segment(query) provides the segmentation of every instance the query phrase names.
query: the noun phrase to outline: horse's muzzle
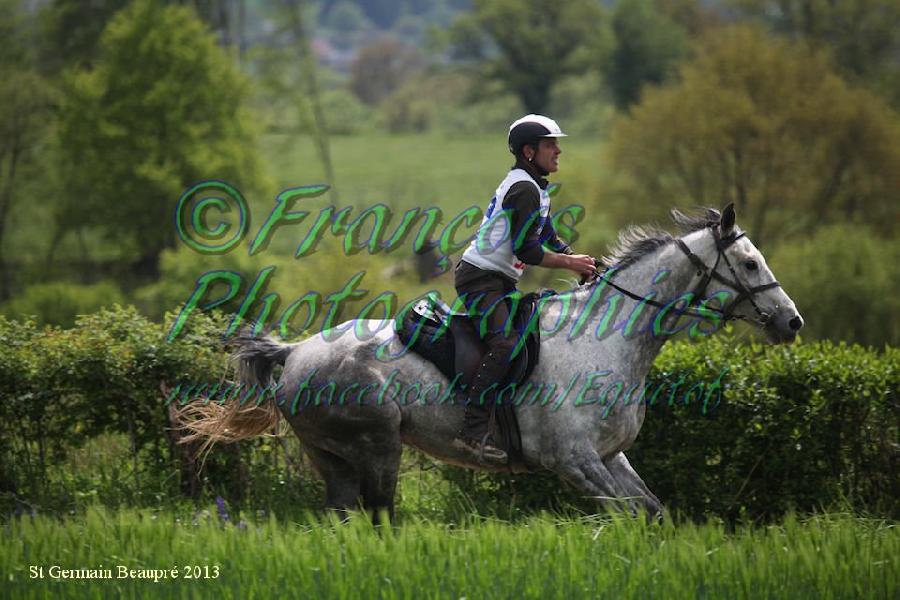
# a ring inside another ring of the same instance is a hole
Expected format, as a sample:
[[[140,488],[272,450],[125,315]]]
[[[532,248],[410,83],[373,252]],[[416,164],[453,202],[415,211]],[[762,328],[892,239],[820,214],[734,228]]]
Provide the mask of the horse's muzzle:
[[[792,343],[796,338],[798,333],[804,324],[804,320],[798,312],[793,310],[785,314],[776,314],[767,323],[765,329],[769,341],[773,343]]]

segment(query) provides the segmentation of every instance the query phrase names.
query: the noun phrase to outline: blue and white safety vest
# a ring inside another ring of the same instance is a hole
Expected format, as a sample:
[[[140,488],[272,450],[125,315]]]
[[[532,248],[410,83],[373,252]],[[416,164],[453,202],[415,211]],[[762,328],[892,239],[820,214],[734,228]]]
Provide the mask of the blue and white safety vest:
[[[549,217],[550,207],[550,198],[548,192],[540,187],[524,169],[514,168],[506,176],[500,184],[490,202],[476,236],[463,253],[462,260],[482,269],[500,272],[518,281],[525,270],[526,264],[517,258],[512,249],[515,242],[521,243],[520,237],[534,226],[536,234],[540,235]],[[511,231],[513,219],[511,214],[513,209],[503,209],[503,200],[513,185],[526,180],[534,185],[540,195],[540,206],[537,214],[529,215],[524,227],[524,231]]]

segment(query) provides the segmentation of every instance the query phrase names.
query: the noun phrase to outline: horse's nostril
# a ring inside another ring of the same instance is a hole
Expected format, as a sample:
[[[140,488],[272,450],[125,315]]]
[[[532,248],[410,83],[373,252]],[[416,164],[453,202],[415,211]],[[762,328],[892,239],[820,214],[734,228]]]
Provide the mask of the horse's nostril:
[[[803,326],[803,319],[799,316],[793,318],[787,323],[792,331],[799,331]]]

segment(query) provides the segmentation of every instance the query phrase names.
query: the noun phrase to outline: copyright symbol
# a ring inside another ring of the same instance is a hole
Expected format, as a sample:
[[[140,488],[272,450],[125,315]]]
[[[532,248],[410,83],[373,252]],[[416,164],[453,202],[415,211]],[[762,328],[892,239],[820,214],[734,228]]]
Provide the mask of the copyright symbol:
[[[209,180],[197,183],[186,190],[178,200],[175,217],[177,233],[181,240],[192,249],[203,254],[222,254],[228,252],[244,238],[249,226],[249,212],[246,201],[238,189],[222,181],[216,180]],[[237,209],[239,222],[236,228],[229,222],[221,220],[212,227],[208,227],[206,213],[212,207],[222,214]],[[225,239],[232,229],[234,234]]]

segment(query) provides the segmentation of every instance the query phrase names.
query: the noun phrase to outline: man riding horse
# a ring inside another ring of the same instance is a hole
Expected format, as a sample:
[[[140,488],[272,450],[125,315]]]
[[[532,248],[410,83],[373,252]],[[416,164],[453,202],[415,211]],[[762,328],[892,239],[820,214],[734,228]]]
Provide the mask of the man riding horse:
[[[490,409],[485,398],[486,391],[499,382],[507,370],[517,339],[516,332],[506,326],[510,311],[503,299],[514,290],[527,265],[567,269],[584,278],[595,271],[595,259],[589,255],[574,254],[569,246],[558,237],[551,222],[547,175],[558,171],[561,150],[557,139],[566,136],[554,120],[540,115],[530,114],[515,121],[509,128],[508,149],[515,157],[515,164],[500,183],[488,206],[476,237],[465,251],[455,270],[455,288],[471,314],[487,314],[487,329],[484,339],[488,350],[481,365],[467,390],[459,392],[459,400],[465,404],[464,424],[453,442],[454,448],[468,454],[476,461],[497,466],[506,464],[508,454],[497,446],[488,430]]]
[[[353,321],[328,331],[291,344],[246,333],[236,338],[237,383],[253,389],[277,389],[275,394],[262,394],[258,403],[201,401],[186,405],[180,419],[191,433],[184,441],[233,442],[269,431],[283,418],[287,420],[325,484],[326,505],[342,513],[360,504],[376,518],[382,509],[392,516],[404,444],[444,462],[491,471],[506,471],[505,456],[487,436],[488,409],[483,403],[492,383],[506,370],[510,341],[502,335],[508,312],[501,296],[513,290],[527,264],[569,269],[580,275],[592,275],[595,261],[590,256],[567,254],[550,227],[550,204],[544,177],[558,169],[560,127],[548,118],[530,114],[512,125],[509,142],[517,163],[498,188],[473,246],[466,251],[456,273],[457,290],[491,323],[487,343],[491,350],[466,394],[468,408],[428,396],[425,390],[452,385],[451,378],[431,359],[408,350],[393,319]],[[720,211],[709,209],[694,217],[673,209],[671,216],[681,230],[678,236],[656,228],[627,227],[604,261],[605,276],[551,297],[540,305],[542,319],[569,334],[542,337],[540,358],[529,377],[534,391],[526,401],[524,390],[514,404],[521,462],[527,470],[548,470],[586,496],[598,498],[603,504],[636,513],[661,514],[662,505],[624,455],[638,437],[648,409],[642,394],[652,365],[667,340],[686,326],[684,318],[707,323],[706,336],[728,321],[740,319],[762,330],[773,343],[792,343],[803,325],[802,317],[767,265],[765,258],[738,226],[733,204]],[[415,400],[380,393],[391,388],[423,391]],[[575,397],[566,400],[575,381],[581,382]],[[273,373],[277,366],[283,367],[276,387]],[[498,215],[509,215],[511,223],[497,223]],[[541,250],[543,240],[556,244],[548,251]],[[375,332],[370,335],[351,335],[352,331]],[[569,306],[580,307],[576,318]],[[484,461],[478,451],[485,444]]]

